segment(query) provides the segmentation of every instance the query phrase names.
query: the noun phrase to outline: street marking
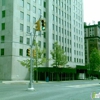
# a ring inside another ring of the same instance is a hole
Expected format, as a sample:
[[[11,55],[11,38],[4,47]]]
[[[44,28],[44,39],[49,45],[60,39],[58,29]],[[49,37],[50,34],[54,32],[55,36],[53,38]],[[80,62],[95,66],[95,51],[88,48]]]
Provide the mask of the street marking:
[[[83,84],[81,85],[77,85],[65,86],[66,87],[79,88],[89,87],[94,86],[100,85],[100,84]]]

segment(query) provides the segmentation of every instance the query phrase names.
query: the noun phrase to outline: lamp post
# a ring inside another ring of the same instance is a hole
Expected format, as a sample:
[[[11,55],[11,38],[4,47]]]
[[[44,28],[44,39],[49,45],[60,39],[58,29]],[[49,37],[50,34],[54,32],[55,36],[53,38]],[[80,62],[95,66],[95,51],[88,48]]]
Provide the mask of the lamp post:
[[[30,80],[28,90],[34,90],[33,83],[33,73],[31,72],[35,72],[33,70],[34,66],[32,69],[33,62],[32,51],[32,40],[33,42],[32,37],[32,31],[30,34],[30,40],[31,38],[30,45]]]

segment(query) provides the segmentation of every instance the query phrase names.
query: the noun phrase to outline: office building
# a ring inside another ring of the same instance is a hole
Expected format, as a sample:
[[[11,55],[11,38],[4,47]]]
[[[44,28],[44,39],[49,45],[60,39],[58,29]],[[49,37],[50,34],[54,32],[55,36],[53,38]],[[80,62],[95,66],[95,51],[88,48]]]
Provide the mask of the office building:
[[[83,66],[85,65],[84,52],[84,34],[83,13],[83,0],[0,0],[0,10],[1,8],[0,15],[0,43],[0,79],[12,79],[10,80],[28,79],[29,75],[28,70],[19,63],[18,60],[24,60],[30,58],[26,56],[26,51],[28,47],[29,49],[30,40],[30,36],[27,35],[27,31],[29,34],[30,32],[38,34],[37,38],[35,39],[39,42],[41,49],[45,48],[46,49],[46,53],[45,55],[48,59],[52,57],[51,56],[50,52],[53,48],[53,44],[57,41],[61,46],[68,58],[68,63],[63,67],[70,67],[74,68],[78,65]],[[34,26],[35,28],[35,23],[40,17],[46,20],[46,28],[45,32],[41,32],[35,31]],[[51,60],[46,63],[44,67],[52,67],[51,64],[52,64],[52,60]],[[43,33],[43,35],[40,34]]]

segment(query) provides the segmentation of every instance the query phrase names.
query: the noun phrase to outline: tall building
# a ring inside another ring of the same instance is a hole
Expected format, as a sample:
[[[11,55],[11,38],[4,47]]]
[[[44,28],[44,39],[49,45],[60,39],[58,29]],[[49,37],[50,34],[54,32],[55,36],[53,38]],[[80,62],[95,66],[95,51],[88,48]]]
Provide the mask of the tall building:
[[[99,24],[88,25],[87,26],[85,22],[84,24],[84,28],[85,40],[85,63],[86,65],[90,63],[89,60],[90,55],[91,51],[95,48],[99,50],[100,50],[100,22],[97,23]]]
[[[84,34],[83,13],[83,0],[0,0],[0,10],[1,8],[0,17],[0,67],[0,79],[9,79],[13,80],[20,79],[27,79],[28,77],[28,71],[26,68],[22,67],[18,61],[19,60],[24,60],[29,58],[26,55],[26,51],[28,47],[29,49],[30,40],[30,36],[27,36],[27,32],[31,32],[35,33],[35,28],[34,30],[35,22],[40,18],[41,14],[43,16],[41,18],[45,19],[46,23],[46,30],[45,32],[36,32],[36,34],[40,35],[36,38],[39,43],[41,48],[46,48],[46,52],[45,56],[48,58],[52,58],[50,52],[53,48],[53,43],[57,41],[62,47],[63,50],[64,48],[65,53],[68,57],[68,62],[65,67],[69,66],[70,67],[76,67],[76,65],[81,65],[81,66],[85,65],[84,54]],[[45,66],[47,67],[51,67],[52,61],[48,61]],[[44,35],[39,34],[44,33]]]

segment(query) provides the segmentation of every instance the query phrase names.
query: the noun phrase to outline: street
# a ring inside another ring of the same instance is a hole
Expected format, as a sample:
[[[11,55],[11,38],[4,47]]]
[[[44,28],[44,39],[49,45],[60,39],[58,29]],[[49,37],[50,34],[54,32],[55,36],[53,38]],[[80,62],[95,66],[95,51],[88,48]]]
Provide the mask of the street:
[[[17,83],[5,84],[1,82],[0,85],[0,100],[93,100],[91,99],[91,95],[94,91],[95,92],[98,94],[100,91],[100,87],[99,80],[72,80],[74,81],[53,82],[44,82],[34,83],[34,86],[35,90],[33,91],[29,91],[27,90],[28,86],[28,84],[22,83]]]

